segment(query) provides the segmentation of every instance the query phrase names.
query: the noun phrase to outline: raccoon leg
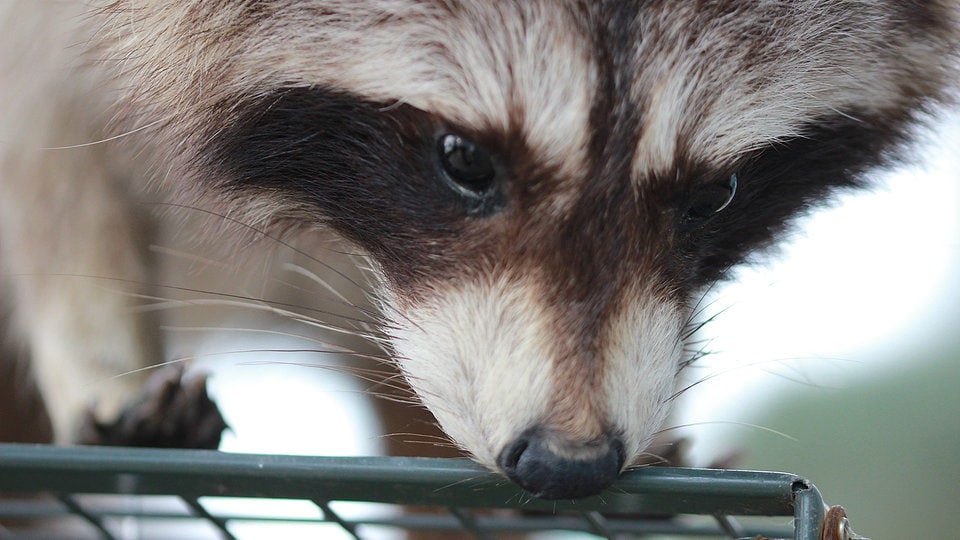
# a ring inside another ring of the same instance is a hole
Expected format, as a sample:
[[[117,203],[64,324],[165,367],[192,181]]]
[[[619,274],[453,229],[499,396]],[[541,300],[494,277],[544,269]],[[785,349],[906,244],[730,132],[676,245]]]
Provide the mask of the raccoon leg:
[[[141,197],[136,180],[145,176],[136,144],[127,144],[130,136],[117,136],[117,145],[109,142],[114,134],[104,127],[119,115],[104,52],[85,48],[98,25],[88,28],[90,9],[89,3],[0,2],[0,35],[5,45],[0,50],[0,295],[9,306],[11,326],[6,345],[30,361],[30,370],[47,408],[57,443],[75,442],[81,421],[91,409],[98,425],[114,425],[127,403],[145,403],[141,396],[147,376],[140,369],[162,361],[156,326],[135,308],[153,280],[147,255],[151,229],[150,207],[134,202]],[[190,385],[175,385],[190,394]],[[149,403],[170,403],[160,398]]]
[[[99,418],[112,418],[140,390],[144,377],[136,370],[159,359],[159,346],[143,316],[134,312],[135,297],[151,281],[144,257],[144,228],[130,202],[104,164],[108,162],[101,147],[45,151],[27,148],[5,163],[3,180],[0,184],[0,257],[13,305],[14,324],[27,346],[33,373],[49,413],[57,443],[73,441],[82,411],[93,405]],[[36,152],[34,159],[22,159]]]
[[[0,50],[0,285],[10,309],[12,343],[30,362],[31,373],[45,401],[57,443],[73,441],[81,412],[95,402],[98,415],[105,418],[117,414],[123,402],[130,400],[144,382],[135,370],[159,358],[157,343],[143,317],[133,312],[134,298],[150,280],[145,260],[146,232],[142,209],[133,203],[127,180],[133,174],[132,161],[115,147],[99,141],[109,138],[101,127],[111,120],[110,104],[114,101],[91,59],[82,56],[85,39],[76,28],[87,9],[79,3],[49,6],[41,2],[0,4],[0,33],[6,46]]]
[[[225,423],[219,411],[206,394],[205,376],[183,381],[181,365],[163,367],[149,378],[144,368],[162,363],[157,324],[136,308],[153,281],[146,251],[150,232],[149,216],[117,178],[103,147],[45,152],[46,159],[30,160],[29,174],[18,176],[11,174],[16,167],[6,167],[8,174],[0,185],[0,256],[12,300],[15,324],[26,343],[32,370],[52,424],[55,442],[134,446],[217,448]]]
[[[46,443],[52,441],[52,430],[41,399],[28,373],[28,365],[23,360],[24,352],[6,337],[9,329],[8,305],[0,300],[0,442]]]
[[[0,185],[0,215],[0,255],[13,303],[14,322],[26,343],[32,370],[52,423],[55,442],[131,446],[217,448],[225,423],[219,411],[206,394],[206,377],[183,380],[183,365],[168,366],[147,372],[142,369],[163,362],[154,320],[135,309],[154,281],[145,248],[149,241],[147,215],[105,166],[109,163],[101,148],[56,151],[45,160],[32,160],[30,181],[14,182],[9,175]]]

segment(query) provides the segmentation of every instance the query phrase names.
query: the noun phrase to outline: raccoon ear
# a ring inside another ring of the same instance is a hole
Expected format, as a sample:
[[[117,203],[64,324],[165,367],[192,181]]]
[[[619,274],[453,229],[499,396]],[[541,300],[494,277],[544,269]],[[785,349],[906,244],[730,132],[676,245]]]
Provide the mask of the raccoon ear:
[[[727,207],[732,201],[737,191],[738,179],[737,173],[733,173],[724,184],[713,185],[694,193],[682,218],[684,226],[693,227],[700,225]]]
[[[458,135],[449,133],[438,137],[438,154],[441,167],[449,184],[462,195],[479,198],[485,196],[493,189],[496,176],[496,170],[489,154],[476,144]]]

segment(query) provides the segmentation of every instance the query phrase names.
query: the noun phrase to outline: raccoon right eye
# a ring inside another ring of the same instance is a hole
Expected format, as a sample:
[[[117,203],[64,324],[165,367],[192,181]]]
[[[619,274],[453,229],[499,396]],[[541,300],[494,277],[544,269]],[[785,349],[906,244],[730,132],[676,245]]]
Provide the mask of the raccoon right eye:
[[[493,188],[496,172],[490,155],[477,145],[461,136],[453,134],[446,134],[440,137],[438,151],[442,168],[451,185],[463,195],[475,197],[483,197]]]
[[[694,194],[683,217],[683,224],[689,228],[695,227],[707,221],[730,205],[736,193],[738,184],[738,175],[735,173],[730,176],[725,184],[712,186],[703,189]]]

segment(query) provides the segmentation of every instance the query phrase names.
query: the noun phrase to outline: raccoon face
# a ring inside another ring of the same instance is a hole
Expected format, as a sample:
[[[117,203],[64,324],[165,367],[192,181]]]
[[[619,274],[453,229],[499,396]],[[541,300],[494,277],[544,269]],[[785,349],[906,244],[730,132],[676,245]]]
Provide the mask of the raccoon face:
[[[166,10],[147,2],[138,18],[156,29],[152,46],[142,34],[122,43],[130,85],[129,107],[140,112],[161,154],[193,189],[220,194],[232,210],[245,210],[251,221],[291,220],[332,227],[370,253],[380,276],[397,361],[413,387],[450,437],[482,464],[502,472],[539,497],[572,498],[597,494],[640,455],[662,422],[682,364],[692,303],[701,291],[750,254],[771,244],[792,217],[841,188],[857,186],[863,173],[890,160],[919,112],[939,97],[952,48],[952,5],[942,2],[849,1],[638,3],[363,2],[349,6],[313,0],[262,2],[214,10],[198,2],[180,16],[200,20],[189,31]],[[170,62],[171,53],[190,62]]]

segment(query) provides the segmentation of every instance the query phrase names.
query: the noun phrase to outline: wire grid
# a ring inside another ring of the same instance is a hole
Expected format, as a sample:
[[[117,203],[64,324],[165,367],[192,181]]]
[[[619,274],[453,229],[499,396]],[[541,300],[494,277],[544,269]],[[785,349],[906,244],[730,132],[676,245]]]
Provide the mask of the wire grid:
[[[506,480],[466,460],[415,458],[343,458],[234,454],[206,451],[72,447],[0,444],[0,538],[248,538],[275,527],[281,537],[328,538],[385,538],[384,531],[459,531],[486,540],[508,532],[575,531],[602,538],[641,538],[654,534],[685,538],[755,538],[819,540],[825,506],[815,486],[797,476],[783,473],[729,470],[648,468],[627,472],[605,494],[578,501],[545,501],[532,498]],[[761,521],[754,516],[776,516]]]

